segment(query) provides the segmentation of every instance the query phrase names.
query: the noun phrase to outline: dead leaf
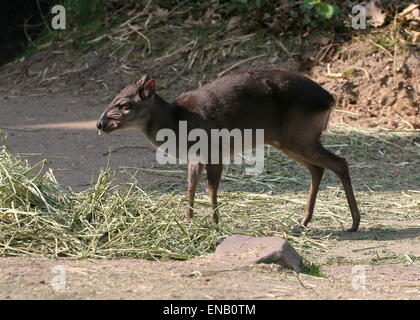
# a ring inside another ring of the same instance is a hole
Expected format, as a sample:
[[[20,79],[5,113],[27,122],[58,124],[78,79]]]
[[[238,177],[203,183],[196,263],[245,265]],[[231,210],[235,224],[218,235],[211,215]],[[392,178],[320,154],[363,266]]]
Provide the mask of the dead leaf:
[[[366,15],[369,19],[368,21],[371,26],[376,27],[382,26],[385,22],[386,17],[386,13],[383,8],[380,0],[372,0],[368,3],[364,5],[366,11]]]
[[[234,28],[238,26],[241,20],[241,17],[239,16],[234,16],[230,18],[227,24],[227,29],[229,30]]]
[[[201,19],[202,22],[206,24],[210,23],[214,23],[213,22],[221,19],[221,14],[215,12],[215,11],[216,10],[211,7],[209,7],[205,12],[202,18]]]
[[[317,44],[322,45],[320,46],[325,46],[329,44],[331,42],[331,38],[325,37],[321,37],[316,39]]]
[[[160,8],[162,7],[157,7],[154,13],[157,17],[162,17],[168,14],[169,11],[166,9]]]
[[[198,21],[194,20],[194,19],[191,14],[190,14],[187,20],[185,20],[185,24],[188,25],[201,25],[204,23],[200,20],[196,20]]]
[[[420,32],[415,31],[413,35],[412,42],[414,44],[418,43],[420,39]]]
[[[417,10],[415,14],[414,11],[413,14],[414,17],[416,13],[417,14],[417,18],[418,16],[418,10],[419,4],[415,4],[413,3],[409,5],[402,11],[402,12],[398,14],[401,17],[406,16],[412,12],[412,10],[413,12],[416,8]]]
[[[281,27],[281,23],[280,23],[278,18],[276,18],[278,17],[274,18],[273,22],[269,23],[267,21],[265,24],[271,29],[275,31],[279,31],[281,30],[280,25]]]

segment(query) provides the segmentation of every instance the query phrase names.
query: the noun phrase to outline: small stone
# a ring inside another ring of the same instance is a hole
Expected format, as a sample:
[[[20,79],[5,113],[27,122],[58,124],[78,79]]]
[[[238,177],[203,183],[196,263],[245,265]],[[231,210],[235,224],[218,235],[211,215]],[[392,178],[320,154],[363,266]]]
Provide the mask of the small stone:
[[[234,235],[227,238],[216,247],[215,257],[220,260],[237,265],[247,265],[263,263],[273,263],[278,264],[286,268],[293,269],[297,271],[300,271],[302,267],[302,259],[288,241],[280,237],[254,237],[242,235]]]

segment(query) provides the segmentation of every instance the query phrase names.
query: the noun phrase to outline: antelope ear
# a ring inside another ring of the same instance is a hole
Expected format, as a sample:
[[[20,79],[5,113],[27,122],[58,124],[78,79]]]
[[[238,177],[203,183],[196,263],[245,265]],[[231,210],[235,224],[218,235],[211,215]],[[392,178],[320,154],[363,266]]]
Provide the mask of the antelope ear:
[[[135,83],[140,85],[144,85],[149,79],[150,81],[150,77],[147,75],[144,76],[136,81]]]
[[[144,99],[148,99],[154,95],[155,91],[155,82],[153,79],[149,79],[144,85],[141,96]]]

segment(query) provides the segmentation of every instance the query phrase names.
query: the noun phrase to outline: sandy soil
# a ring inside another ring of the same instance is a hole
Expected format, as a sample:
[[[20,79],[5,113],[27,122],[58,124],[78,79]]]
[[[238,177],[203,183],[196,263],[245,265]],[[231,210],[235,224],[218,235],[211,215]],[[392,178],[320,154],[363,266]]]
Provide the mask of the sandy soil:
[[[236,270],[225,268],[222,264],[215,265],[209,256],[185,262],[173,261],[165,261],[161,262],[129,259],[109,260],[57,260],[34,258],[0,258],[0,299],[420,299],[419,290],[420,272],[417,266],[389,265],[359,266],[355,268],[351,265],[332,265],[323,267],[322,272],[326,275],[321,278],[302,274],[298,276],[290,271],[284,271],[272,266],[259,266]],[[358,283],[362,271],[366,280]]]

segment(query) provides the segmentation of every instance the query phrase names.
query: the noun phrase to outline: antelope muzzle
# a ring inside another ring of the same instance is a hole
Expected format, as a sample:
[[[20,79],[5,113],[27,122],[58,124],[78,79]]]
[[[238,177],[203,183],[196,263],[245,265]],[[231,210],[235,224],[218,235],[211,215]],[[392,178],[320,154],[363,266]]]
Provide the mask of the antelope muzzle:
[[[96,125],[97,129],[98,129],[103,132],[108,133],[115,130],[119,127],[119,121],[115,119],[110,118],[105,115],[104,115],[97,121]]]

